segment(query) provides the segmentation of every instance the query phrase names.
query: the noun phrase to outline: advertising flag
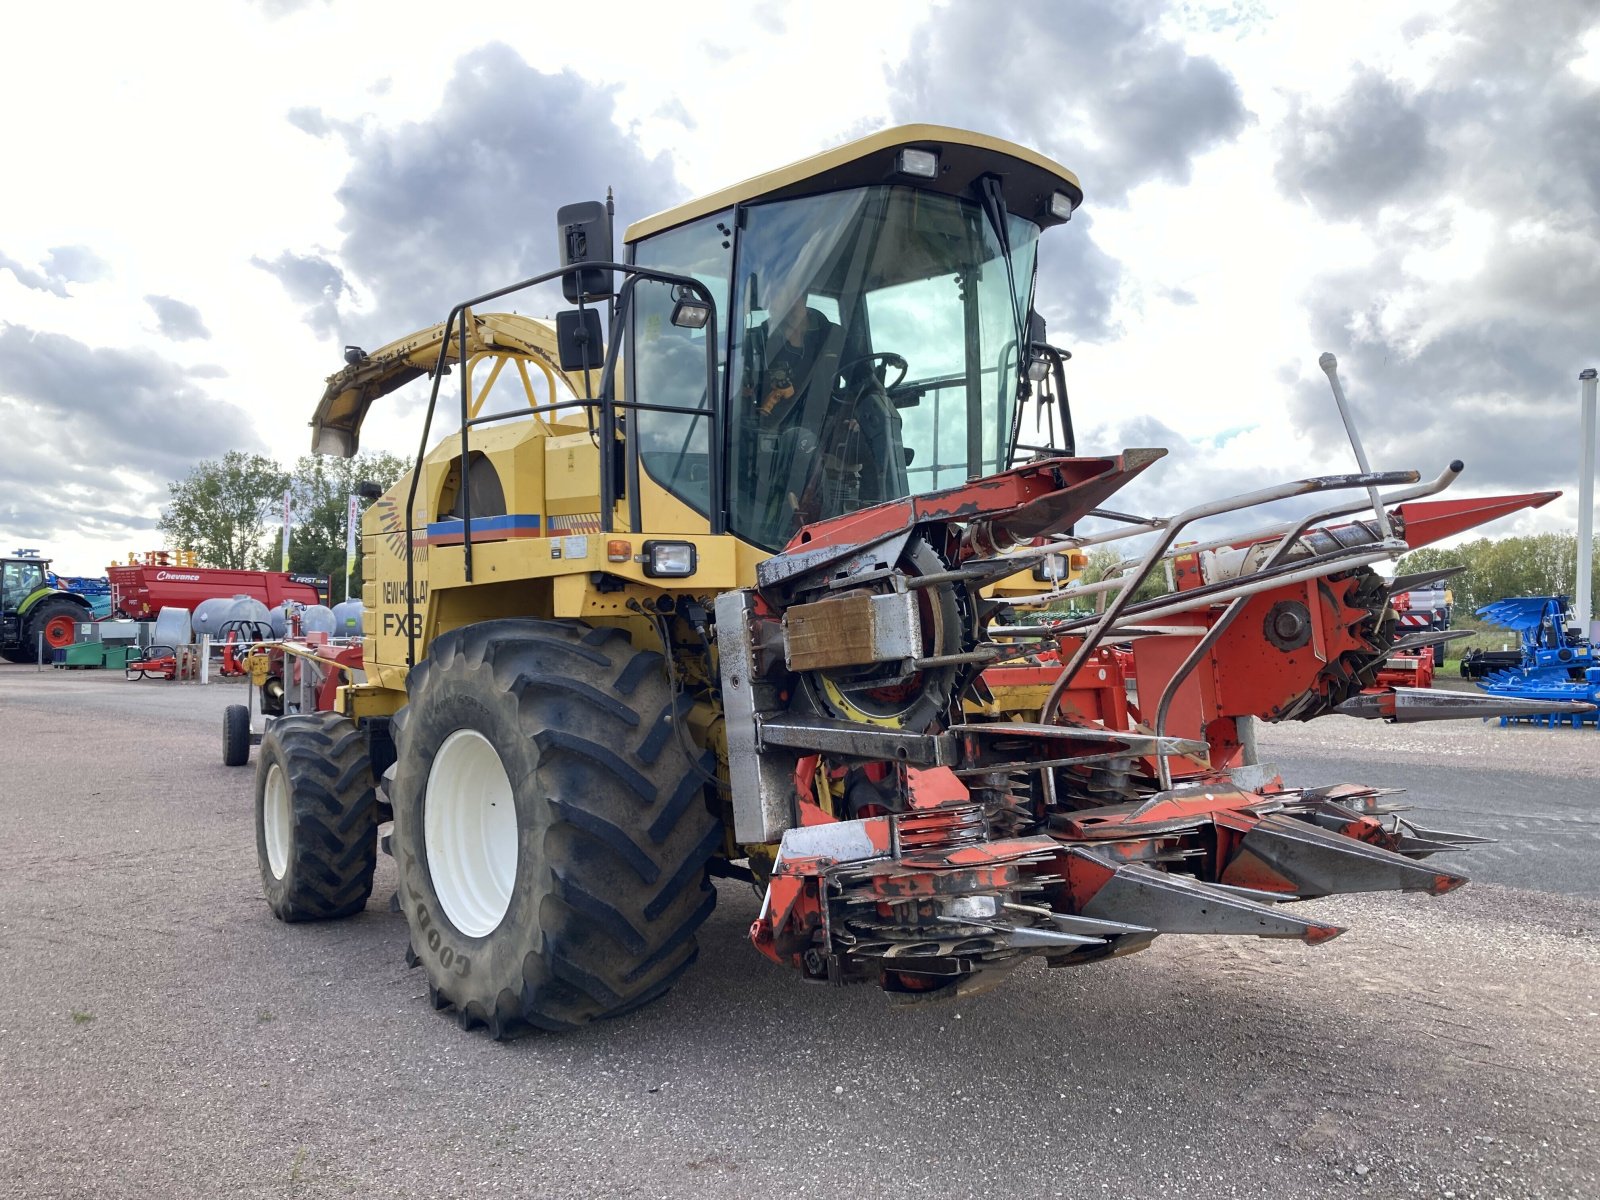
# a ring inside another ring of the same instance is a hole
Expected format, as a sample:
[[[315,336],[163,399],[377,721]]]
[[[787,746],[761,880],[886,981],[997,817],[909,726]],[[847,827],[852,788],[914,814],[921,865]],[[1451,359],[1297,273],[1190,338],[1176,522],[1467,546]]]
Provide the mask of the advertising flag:
[[[347,497],[347,534],[345,580],[346,599],[349,594],[350,579],[356,567],[359,527],[361,514],[360,499],[358,495],[352,494]]]
[[[281,570],[285,572],[289,571],[290,540],[292,501],[292,494],[290,490],[286,490],[283,495],[282,510],[282,527]]]

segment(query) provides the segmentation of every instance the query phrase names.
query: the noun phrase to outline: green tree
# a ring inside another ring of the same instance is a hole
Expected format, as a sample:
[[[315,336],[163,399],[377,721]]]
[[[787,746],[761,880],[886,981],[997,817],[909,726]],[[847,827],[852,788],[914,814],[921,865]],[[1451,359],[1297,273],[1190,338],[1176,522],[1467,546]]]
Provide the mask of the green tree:
[[[1094,583],[1102,581],[1112,575],[1120,573],[1123,556],[1122,551],[1114,545],[1097,545],[1088,550],[1082,573],[1083,583]]]
[[[194,550],[201,565],[220,568],[244,569],[262,567],[272,555],[264,544],[269,519],[278,509],[289,478],[276,462],[264,456],[229,450],[220,460],[207,460],[196,465],[185,479],[169,484],[171,500],[161,513],[158,525],[171,548]]]
[[[1498,538],[1480,538],[1447,550],[1427,547],[1406,555],[1395,567],[1398,574],[1420,573],[1455,565],[1465,565],[1468,570],[1449,582],[1457,612],[1463,616],[1500,598],[1530,595],[1571,595],[1576,584],[1576,536],[1553,532],[1533,535]]]
[[[1120,576],[1135,569],[1132,565],[1124,568],[1125,554],[1130,554],[1124,542],[1091,547],[1081,575],[1084,583],[1095,583]],[[1132,601],[1137,602],[1163,595],[1170,589],[1164,567],[1158,566],[1135,591]],[[1103,611],[1114,592],[1097,593],[1093,603],[1096,611]],[[1142,553],[1131,553],[1131,560],[1134,564],[1142,557]]]
[[[327,576],[330,581],[330,601],[336,602],[344,597],[343,575],[346,564],[346,536],[347,500],[363,482],[371,482],[386,490],[411,466],[408,462],[388,453],[368,453],[348,459],[318,455],[303,456],[295,465],[290,486],[294,496],[294,521],[291,537],[290,568],[294,572]],[[363,580],[359,556],[350,582],[350,596],[359,597]]]
[[[1434,571],[1443,571],[1463,565],[1469,565],[1463,548],[1445,549],[1430,546],[1411,552],[1399,560],[1395,569],[1396,574],[1410,575]],[[1459,591],[1459,584],[1454,582],[1450,585]]]

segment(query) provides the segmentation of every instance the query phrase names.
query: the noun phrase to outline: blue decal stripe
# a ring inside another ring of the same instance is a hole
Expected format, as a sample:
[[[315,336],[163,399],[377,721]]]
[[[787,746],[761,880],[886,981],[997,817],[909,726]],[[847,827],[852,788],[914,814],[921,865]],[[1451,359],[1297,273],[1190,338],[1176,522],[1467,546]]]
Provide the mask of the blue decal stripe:
[[[504,514],[498,516],[474,518],[472,524],[474,540],[480,538],[541,537],[541,514]],[[428,524],[426,539],[429,545],[463,541],[464,522],[459,519],[452,519]]]

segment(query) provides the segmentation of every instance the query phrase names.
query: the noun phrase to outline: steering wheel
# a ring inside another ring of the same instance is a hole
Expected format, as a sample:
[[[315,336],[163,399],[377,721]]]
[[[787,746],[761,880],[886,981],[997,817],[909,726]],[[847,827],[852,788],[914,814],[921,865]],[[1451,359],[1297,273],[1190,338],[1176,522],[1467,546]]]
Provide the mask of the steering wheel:
[[[872,372],[886,390],[891,390],[903,382],[908,372],[908,363],[904,357],[894,352],[876,352],[860,356],[840,366],[836,391],[843,392],[847,390],[859,367],[870,364]],[[897,369],[898,373],[892,381],[886,379],[886,370],[889,366]]]

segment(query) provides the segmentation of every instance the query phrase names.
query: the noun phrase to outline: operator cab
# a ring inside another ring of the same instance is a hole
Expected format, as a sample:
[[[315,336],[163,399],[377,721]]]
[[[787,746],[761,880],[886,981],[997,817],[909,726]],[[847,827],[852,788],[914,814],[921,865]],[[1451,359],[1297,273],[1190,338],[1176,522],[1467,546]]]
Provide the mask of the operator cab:
[[[18,609],[27,598],[35,592],[46,587],[46,560],[29,557],[0,559],[0,610],[11,613]]]
[[[20,550],[15,557],[0,558],[0,646],[15,646],[22,640],[23,632],[22,606],[31,595],[47,586],[46,571],[48,560],[33,556],[31,551]]]
[[[717,394],[707,402],[706,328],[688,328],[672,319],[682,289],[642,280],[634,296],[625,355],[627,400],[648,405],[632,415],[642,468],[662,487],[704,514],[725,504],[729,531],[762,549],[779,550],[801,525],[881,502],[952,486],[1008,468],[1014,412],[1032,359],[1030,321],[1037,239],[1042,229],[1065,221],[1082,198],[1072,173],[1029,150],[979,135],[931,125],[892,129],[641,222],[627,232],[629,263],[698,278],[717,300]],[[712,457],[726,461],[725,497],[713,496]],[[726,416],[720,427],[709,418],[712,405]],[[727,445],[708,445],[715,430]]]

